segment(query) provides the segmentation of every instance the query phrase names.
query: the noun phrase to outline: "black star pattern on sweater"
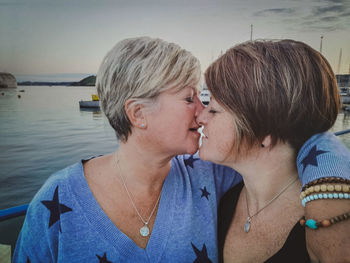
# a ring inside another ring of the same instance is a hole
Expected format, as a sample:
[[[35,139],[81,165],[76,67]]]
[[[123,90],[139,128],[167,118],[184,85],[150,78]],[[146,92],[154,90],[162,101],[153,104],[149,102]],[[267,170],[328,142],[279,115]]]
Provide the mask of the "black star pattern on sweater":
[[[107,260],[106,251],[102,257],[96,254],[97,258],[98,256],[99,262],[100,263],[112,263],[112,262]]]
[[[303,171],[303,173],[308,165],[312,165],[318,167],[317,156],[325,153],[329,151],[317,150],[317,145],[314,145],[311,149],[308,154],[301,162],[303,165],[304,166]]]
[[[31,263],[30,259],[29,258],[28,256],[27,258],[27,263]]]
[[[204,243],[201,251],[191,242],[192,247],[197,257],[193,262],[194,263],[212,263],[212,262],[208,257],[207,250],[205,245]]]
[[[208,198],[210,194],[207,190],[206,187],[205,185],[203,189],[201,187],[200,189],[202,192],[201,198],[204,197],[208,200],[210,200]]]
[[[193,158],[192,154],[188,159],[184,160],[184,162],[186,166],[191,166],[189,167],[193,168],[193,163],[198,160],[200,159],[198,158]]]
[[[55,190],[54,195],[52,200],[45,200],[40,202],[50,211],[49,228],[56,222],[60,220],[61,214],[72,211],[72,209],[63,204],[60,204],[59,202],[58,191],[58,185]],[[59,228],[60,232],[62,232],[61,229],[60,225]]]

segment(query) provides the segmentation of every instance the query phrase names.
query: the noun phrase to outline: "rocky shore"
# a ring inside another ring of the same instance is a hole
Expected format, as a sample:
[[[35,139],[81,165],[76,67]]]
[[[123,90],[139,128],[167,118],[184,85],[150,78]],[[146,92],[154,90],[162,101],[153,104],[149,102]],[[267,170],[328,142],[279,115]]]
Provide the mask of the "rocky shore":
[[[16,79],[12,74],[8,73],[0,72],[0,88],[17,88],[17,83]]]

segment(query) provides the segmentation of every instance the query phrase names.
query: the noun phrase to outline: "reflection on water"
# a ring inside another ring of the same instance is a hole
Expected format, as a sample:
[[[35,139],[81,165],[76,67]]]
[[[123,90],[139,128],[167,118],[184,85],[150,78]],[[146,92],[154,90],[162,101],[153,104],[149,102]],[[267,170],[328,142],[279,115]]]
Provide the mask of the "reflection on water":
[[[103,112],[102,113],[101,109],[97,108],[80,108],[81,116],[86,116],[86,114],[88,114],[92,116],[93,120],[98,120],[104,117]]]
[[[101,111],[92,110],[88,111],[79,109],[79,100],[91,100],[91,94],[97,93],[94,87],[36,87],[32,86],[1,90],[0,101],[0,120],[1,124],[0,137],[0,209],[6,208],[27,203],[30,201],[49,175],[84,158],[109,153],[117,149],[118,145],[116,141],[114,132],[110,127],[108,122]],[[0,243],[14,245],[24,217],[22,217],[0,223]],[[21,98],[16,97],[21,89],[26,91],[20,93]]]

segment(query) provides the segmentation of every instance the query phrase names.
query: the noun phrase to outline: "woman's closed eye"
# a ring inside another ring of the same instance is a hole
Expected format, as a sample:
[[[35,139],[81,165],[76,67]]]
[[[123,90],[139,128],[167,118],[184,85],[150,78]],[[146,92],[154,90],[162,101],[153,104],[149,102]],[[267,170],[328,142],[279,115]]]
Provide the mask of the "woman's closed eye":
[[[194,101],[193,97],[187,97],[186,100],[187,102],[191,103],[195,102]]]
[[[209,111],[209,113],[214,114],[218,112],[214,109],[212,107]]]

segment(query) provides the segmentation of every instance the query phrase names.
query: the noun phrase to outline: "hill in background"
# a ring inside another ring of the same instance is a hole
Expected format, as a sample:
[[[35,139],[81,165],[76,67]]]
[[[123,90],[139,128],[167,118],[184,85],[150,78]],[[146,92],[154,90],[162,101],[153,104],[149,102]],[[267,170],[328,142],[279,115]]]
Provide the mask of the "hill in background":
[[[91,75],[77,82],[49,82],[43,81],[45,82],[38,81],[31,82],[33,81],[31,81],[19,82],[18,85],[23,86],[95,86],[96,78],[96,76],[95,75]]]
[[[78,82],[74,82],[70,85],[73,86],[95,86],[96,80],[96,76],[92,75],[90,76],[89,76],[85,78]]]

